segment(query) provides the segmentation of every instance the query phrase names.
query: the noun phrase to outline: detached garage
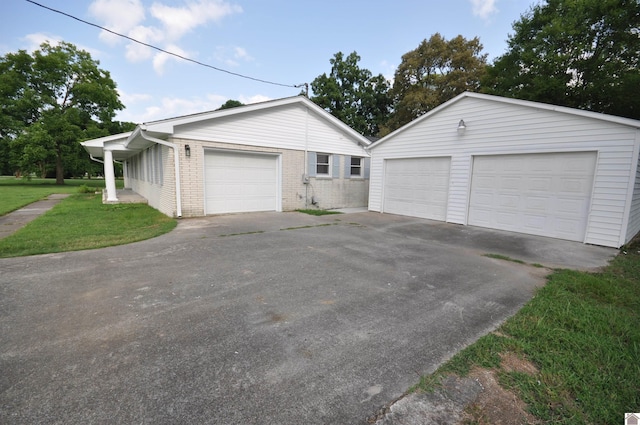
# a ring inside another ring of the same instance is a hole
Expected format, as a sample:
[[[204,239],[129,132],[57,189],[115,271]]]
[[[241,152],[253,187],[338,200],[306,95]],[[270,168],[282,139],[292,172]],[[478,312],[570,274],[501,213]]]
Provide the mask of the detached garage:
[[[464,93],[392,133],[370,146],[371,170],[369,210],[564,239],[619,248],[640,231],[640,121],[568,108],[474,93]]]

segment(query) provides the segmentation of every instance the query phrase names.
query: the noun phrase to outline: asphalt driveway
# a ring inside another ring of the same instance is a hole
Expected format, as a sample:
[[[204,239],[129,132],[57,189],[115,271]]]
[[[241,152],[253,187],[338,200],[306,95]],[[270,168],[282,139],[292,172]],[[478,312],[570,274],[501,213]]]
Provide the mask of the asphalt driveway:
[[[176,230],[162,237],[125,246],[89,251],[0,260],[0,424],[54,424],[119,423],[164,424],[365,424],[368,418],[456,352],[497,326],[530,299],[536,287],[544,283],[544,269],[483,257],[482,253],[494,253],[554,267],[587,268],[603,266],[617,251],[593,246],[374,213],[314,217],[298,213],[257,213],[182,220]]]

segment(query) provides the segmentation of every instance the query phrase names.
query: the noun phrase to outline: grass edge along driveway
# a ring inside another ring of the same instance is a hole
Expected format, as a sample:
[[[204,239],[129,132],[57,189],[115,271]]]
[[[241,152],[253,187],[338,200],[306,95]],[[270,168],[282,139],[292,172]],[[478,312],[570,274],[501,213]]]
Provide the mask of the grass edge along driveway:
[[[125,244],[152,238],[171,231],[177,224],[176,220],[165,215],[145,204],[102,204],[101,195],[77,193],[63,200],[47,212],[13,234],[0,240],[0,258],[92,249]]]
[[[622,423],[625,412],[636,412],[640,403],[640,294],[640,238],[630,244],[602,271],[593,273],[562,269],[555,270],[548,276],[546,285],[538,290],[534,298],[499,328],[457,354],[433,374],[422,377],[420,382],[412,391],[435,391],[448,376],[472,376],[483,370],[496,375],[500,387],[514,395],[509,404],[517,397],[525,403],[527,411],[541,423],[578,424],[611,424]],[[493,423],[500,419],[491,416],[492,412],[478,403],[473,403],[466,408],[467,423]],[[515,357],[534,366],[528,373],[510,369],[504,359]]]

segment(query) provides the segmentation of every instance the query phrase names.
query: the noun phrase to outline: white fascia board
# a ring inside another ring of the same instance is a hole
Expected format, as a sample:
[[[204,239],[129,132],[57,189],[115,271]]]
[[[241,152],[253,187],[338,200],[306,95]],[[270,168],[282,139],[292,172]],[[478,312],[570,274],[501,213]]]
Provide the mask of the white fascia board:
[[[80,143],[83,147],[91,156],[96,157],[103,157],[103,153],[105,145],[111,145],[114,143],[119,143],[123,145],[132,132],[127,132],[114,135],[107,136],[95,139],[88,140]]]

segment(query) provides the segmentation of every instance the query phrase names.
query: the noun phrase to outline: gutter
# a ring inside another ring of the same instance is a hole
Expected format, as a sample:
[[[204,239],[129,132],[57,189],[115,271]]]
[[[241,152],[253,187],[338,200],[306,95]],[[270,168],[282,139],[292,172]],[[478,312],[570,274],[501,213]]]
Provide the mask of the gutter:
[[[169,142],[147,135],[145,131],[139,126],[128,139],[132,140],[138,132],[142,138],[148,141],[172,148],[174,152],[175,183],[176,185],[175,192],[176,190],[176,214],[178,218],[182,218],[181,192],[180,173],[179,160],[179,156],[178,147],[173,143]]]

